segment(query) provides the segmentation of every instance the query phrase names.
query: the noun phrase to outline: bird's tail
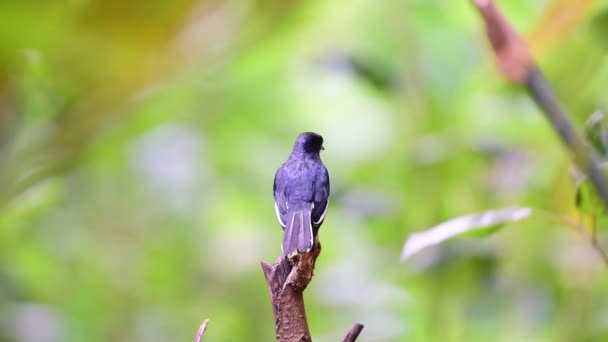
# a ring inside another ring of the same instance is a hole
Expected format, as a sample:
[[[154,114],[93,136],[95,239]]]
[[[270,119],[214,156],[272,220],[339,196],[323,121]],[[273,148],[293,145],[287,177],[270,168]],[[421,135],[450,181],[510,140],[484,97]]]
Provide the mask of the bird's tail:
[[[297,249],[300,252],[305,252],[310,250],[313,245],[313,230],[311,222],[311,208],[295,208],[289,212],[287,224],[285,228],[282,246],[284,256],[285,255],[289,255]]]

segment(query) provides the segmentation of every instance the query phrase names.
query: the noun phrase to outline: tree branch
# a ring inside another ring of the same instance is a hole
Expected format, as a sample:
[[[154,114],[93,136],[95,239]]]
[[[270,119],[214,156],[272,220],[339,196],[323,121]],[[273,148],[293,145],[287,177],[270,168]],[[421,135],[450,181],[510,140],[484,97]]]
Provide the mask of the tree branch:
[[[557,98],[534,61],[525,42],[517,33],[494,4],[492,0],[472,0],[485,21],[487,35],[501,70],[507,79],[525,85],[530,95],[541,109],[567,148],[571,151],[574,161],[580,169],[587,174],[596,191],[603,202],[605,208],[608,208],[608,182],[598,167],[598,162],[593,154],[576,131],[574,127],[567,117]]]
[[[199,328],[195,337],[194,342],[200,342],[201,339],[205,331],[209,320],[207,319],[205,319]]]
[[[276,341],[281,342],[308,342],[312,341],[306,317],[303,293],[312,279],[316,260],[320,253],[321,245],[316,241],[311,251],[299,254],[289,258],[281,255],[273,265],[262,262],[262,267],[270,294],[275,322]],[[343,341],[354,342],[363,328],[363,324],[355,323]]]
[[[272,265],[262,262],[262,266],[266,280],[270,293],[275,321],[275,329],[277,341],[284,342],[308,342],[312,341],[307,322],[305,311],[303,296],[304,291],[312,279],[315,264],[316,260],[320,253],[321,247],[319,243],[315,243],[311,251],[295,255],[292,259],[284,256],[280,256],[276,263]]]
[[[356,341],[356,340],[364,327],[363,325],[359,323],[354,323],[350,330],[345,337],[344,336],[343,342],[352,342]]]

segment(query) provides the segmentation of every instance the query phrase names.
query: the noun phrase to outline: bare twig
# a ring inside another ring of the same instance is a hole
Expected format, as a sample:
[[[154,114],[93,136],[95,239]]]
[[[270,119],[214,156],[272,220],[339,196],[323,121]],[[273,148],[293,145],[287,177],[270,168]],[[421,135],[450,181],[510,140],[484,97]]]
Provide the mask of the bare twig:
[[[504,17],[492,0],[472,0],[485,21],[487,35],[496,57],[501,70],[508,79],[517,83],[525,85],[528,92],[545,114],[545,115],[559,135],[561,139],[571,152],[574,160],[578,167],[588,175],[597,193],[604,203],[604,207],[608,209],[608,182],[599,169],[597,160],[567,118],[565,113],[547,81],[544,78],[540,70],[535,64],[526,44]]]
[[[194,342],[200,342],[201,339],[205,331],[209,320],[207,319],[205,319],[202,323],[198,330],[196,335],[194,339]]]
[[[589,238],[593,247],[598,253],[601,257],[604,263],[608,266],[608,255],[603,249],[598,239],[597,232],[597,220],[595,216],[592,216],[591,230],[591,234],[589,234]]]
[[[539,209],[534,209],[534,212],[542,215],[547,218],[561,223],[579,232],[582,236],[588,240],[592,247],[598,254],[601,258],[605,266],[608,267],[608,254],[604,250],[600,244],[596,234],[595,220],[593,221],[592,225],[592,231],[590,232],[586,229],[582,221],[582,218],[579,219],[579,222],[575,222],[568,218],[569,217],[559,215],[554,213]]]
[[[344,336],[343,342],[352,342],[356,341],[356,340],[364,327],[363,325],[359,323],[354,323],[350,330],[345,337]]]
[[[525,84],[530,94],[541,108],[545,111],[546,116],[559,134],[566,146],[571,150],[574,160],[578,167],[587,174],[597,193],[604,203],[604,207],[608,208],[608,182],[598,166],[599,163],[569,121],[549,85],[545,80],[540,70],[536,67],[530,71]]]

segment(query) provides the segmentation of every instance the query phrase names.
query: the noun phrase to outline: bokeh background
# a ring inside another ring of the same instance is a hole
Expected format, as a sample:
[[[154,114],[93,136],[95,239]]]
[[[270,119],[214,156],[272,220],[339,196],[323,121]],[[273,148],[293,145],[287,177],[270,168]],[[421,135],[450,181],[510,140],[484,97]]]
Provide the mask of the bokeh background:
[[[513,205],[531,206],[577,219],[567,153],[524,91],[505,82],[497,72],[483,34],[482,24],[470,1],[412,0],[378,1],[368,0],[94,1],[0,1],[0,341],[190,341],[204,318],[211,318],[203,341],[273,341],[273,318],[260,260],[274,261],[280,251],[281,230],[275,218],[271,190],[275,170],[285,160],[298,133],[311,130],[323,134],[326,148],[322,156],[332,179],[332,201],[320,236],[324,248],[305,298],[310,326],[315,341],[339,341],[354,321],[366,324],[360,341],[606,341],[608,337],[608,272],[588,242],[573,230],[541,217],[509,225],[489,236],[461,238],[433,248],[405,263],[398,259],[407,235],[460,215]],[[579,0],[499,1],[499,5],[525,37],[578,128],[593,111],[607,107],[608,65],[608,2]]]

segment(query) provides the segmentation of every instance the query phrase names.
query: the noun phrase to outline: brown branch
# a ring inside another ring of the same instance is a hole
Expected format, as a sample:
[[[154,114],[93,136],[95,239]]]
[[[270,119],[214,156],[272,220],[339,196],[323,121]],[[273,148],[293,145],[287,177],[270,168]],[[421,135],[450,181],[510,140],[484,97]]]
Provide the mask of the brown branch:
[[[499,67],[506,77],[512,81],[519,83],[523,83],[531,67],[534,63],[530,53],[524,41],[511,26],[499,10],[491,0],[473,0],[474,5],[477,7],[486,24],[486,32],[489,41],[495,53]]]
[[[605,208],[608,208],[608,182],[598,167],[598,162],[568,119],[556,96],[534,61],[524,40],[520,37],[491,0],[472,0],[485,21],[487,35],[501,70],[509,80],[525,85],[530,95],[541,109],[563,142],[571,152],[574,160],[578,167],[586,173],[603,203]]]
[[[205,319],[199,328],[196,335],[194,339],[194,342],[200,342],[201,339],[205,331],[209,320],[207,319]]]
[[[311,342],[312,340],[306,317],[303,293],[312,279],[316,260],[321,250],[320,242],[316,241],[311,251],[295,255],[290,258],[281,255],[273,265],[262,262],[261,264],[270,293],[275,324],[276,341],[281,342]],[[364,326],[359,323],[355,323],[343,341],[352,342],[356,340]]]
[[[262,262],[262,266],[266,280],[270,293],[275,321],[275,326],[276,340],[280,342],[308,342],[312,341],[307,322],[303,296],[304,291],[312,279],[315,262],[321,251],[321,246],[317,241],[314,245],[311,251],[295,255],[291,259],[284,256],[279,257],[276,263],[272,265]]]
[[[359,323],[354,323],[347,335],[344,337],[343,342],[352,342],[356,341],[356,340],[364,327],[363,325]]]

